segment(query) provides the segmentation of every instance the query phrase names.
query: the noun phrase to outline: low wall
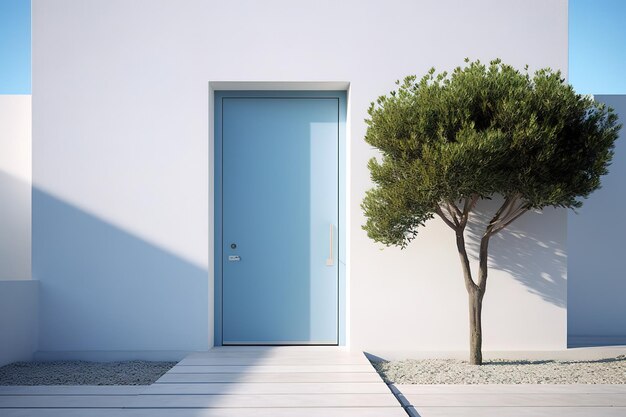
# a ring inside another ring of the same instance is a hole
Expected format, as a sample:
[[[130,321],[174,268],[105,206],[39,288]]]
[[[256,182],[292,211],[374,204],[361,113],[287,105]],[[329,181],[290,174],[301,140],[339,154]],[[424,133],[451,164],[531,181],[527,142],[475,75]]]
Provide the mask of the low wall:
[[[38,300],[39,282],[32,280],[18,280],[4,281],[0,280],[0,366],[17,361],[26,361],[31,360],[38,344]]]

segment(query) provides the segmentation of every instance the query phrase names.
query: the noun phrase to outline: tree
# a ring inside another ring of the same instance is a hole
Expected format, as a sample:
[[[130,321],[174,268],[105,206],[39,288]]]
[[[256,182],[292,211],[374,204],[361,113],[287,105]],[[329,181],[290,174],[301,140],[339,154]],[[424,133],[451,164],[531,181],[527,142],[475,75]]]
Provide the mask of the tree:
[[[450,74],[445,72],[436,74],[434,67],[421,80],[412,75],[396,83],[399,87],[388,95],[379,97],[369,108],[365,141],[380,151],[381,159],[372,158],[368,165],[375,187],[367,192],[362,205],[367,221],[363,227],[371,239],[389,246],[406,247],[415,237],[425,222],[437,216],[453,230],[469,300],[470,336],[470,364],[482,364],[482,337],[481,314],[488,276],[488,254],[490,239],[528,211],[548,207],[578,208],[589,194],[600,187],[600,177],[606,173],[613,155],[614,143],[621,127],[613,110],[587,96],[576,94],[557,71],[542,69],[530,76],[527,66],[523,72],[496,59],[487,65],[467,60],[465,67],[458,67]],[[465,229],[478,201],[502,195],[504,202],[486,225],[480,237],[477,274],[473,276],[466,247]]]

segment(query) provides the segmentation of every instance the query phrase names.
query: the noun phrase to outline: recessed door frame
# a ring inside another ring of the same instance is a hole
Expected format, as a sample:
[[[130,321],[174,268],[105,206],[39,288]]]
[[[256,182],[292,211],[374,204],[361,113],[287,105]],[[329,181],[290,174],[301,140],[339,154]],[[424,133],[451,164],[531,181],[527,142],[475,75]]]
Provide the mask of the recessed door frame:
[[[222,146],[222,127],[221,123],[222,99],[226,97],[262,97],[273,98],[278,97],[309,98],[334,98],[339,100],[339,135],[338,182],[339,186],[337,238],[338,248],[338,345],[346,345],[346,293],[347,289],[346,280],[346,226],[346,130],[347,108],[347,91],[337,90],[278,90],[253,89],[247,90],[235,89],[236,85],[232,83],[226,83],[222,88],[216,86],[210,87],[210,120],[212,120],[213,140],[213,159],[213,179],[212,183],[213,193],[212,211],[213,215],[213,266],[213,315],[214,333],[213,345],[221,347],[223,339],[222,335],[223,323],[222,317],[223,296],[222,287],[223,277],[222,264],[223,260],[222,247]],[[279,87],[276,82],[270,85]]]

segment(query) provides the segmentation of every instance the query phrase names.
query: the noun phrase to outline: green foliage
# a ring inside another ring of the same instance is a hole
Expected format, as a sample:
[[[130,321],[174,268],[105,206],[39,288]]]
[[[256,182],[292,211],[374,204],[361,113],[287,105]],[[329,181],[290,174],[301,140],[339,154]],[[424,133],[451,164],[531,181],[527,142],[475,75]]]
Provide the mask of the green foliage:
[[[456,68],[451,74],[430,72],[419,80],[414,76],[406,77],[397,90],[379,98],[368,110],[366,142],[381,151],[381,160],[374,158],[368,164],[375,187],[368,191],[362,205],[368,221],[364,227],[370,238],[388,245],[406,246],[415,236],[419,227],[432,217],[439,204],[445,201],[458,201],[475,194],[485,199],[497,194],[506,195],[519,194],[530,209],[551,206],[574,208],[580,207],[583,199],[600,186],[600,177],[605,174],[612,158],[614,143],[621,127],[613,110],[587,96],[578,95],[562,78],[561,73],[546,69],[539,70],[531,76],[526,69],[522,72],[496,59],[488,65],[466,60],[467,66]]]

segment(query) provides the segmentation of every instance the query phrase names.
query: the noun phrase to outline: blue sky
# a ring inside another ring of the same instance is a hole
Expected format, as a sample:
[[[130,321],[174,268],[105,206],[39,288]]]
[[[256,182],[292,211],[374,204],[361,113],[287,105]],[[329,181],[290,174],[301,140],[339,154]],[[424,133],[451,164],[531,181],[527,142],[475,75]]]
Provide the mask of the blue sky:
[[[626,0],[569,0],[569,80],[580,94],[626,94]],[[31,47],[30,0],[0,0],[0,94],[31,94]]]
[[[585,94],[626,94],[626,0],[569,0],[569,81],[575,88],[577,92]]]
[[[31,33],[30,0],[0,0],[0,94],[31,94]]]

